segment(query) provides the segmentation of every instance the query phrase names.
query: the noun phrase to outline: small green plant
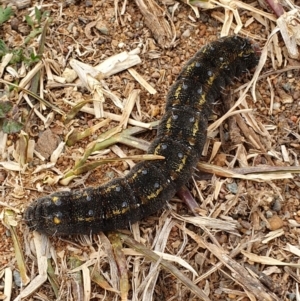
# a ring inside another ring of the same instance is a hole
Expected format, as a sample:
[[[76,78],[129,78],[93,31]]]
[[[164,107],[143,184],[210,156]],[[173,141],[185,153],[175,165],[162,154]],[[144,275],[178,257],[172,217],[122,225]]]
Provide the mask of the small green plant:
[[[46,11],[42,13],[40,9],[36,7],[35,8],[34,17],[32,18],[31,16],[27,15],[26,14],[25,19],[27,23],[31,28],[31,31],[25,40],[25,44],[26,44],[33,38],[38,35],[42,33],[42,23],[45,19],[49,17],[49,11]]]
[[[7,54],[9,53],[13,54],[13,55],[10,61],[10,65],[13,65],[17,63],[23,62],[28,66],[39,61],[40,59],[40,55],[36,55],[31,49],[25,49],[26,54],[25,54],[23,49],[21,48],[12,49],[12,50],[5,44],[3,40],[0,39],[0,60],[1,62],[2,57]]]
[[[3,56],[9,53],[12,53],[13,55],[12,59],[10,60],[10,64],[13,64],[18,63],[24,60],[23,50],[19,48],[20,49],[11,50],[7,47],[3,40],[0,39],[0,60],[1,60]]]
[[[5,43],[4,41],[0,39],[0,62],[4,55],[9,53],[14,54],[9,64],[13,65],[17,63],[23,62],[28,65],[39,62],[41,57],[41,53],[34,53],[34,51],[27,47],[23,49],[23,48],[10,49]],[[34,16],[32,17],[28,15],[24,17],[27,23],[31,28],[29,35],[25,38],[24,45],[28,44],[33,38],[37,36],[43,32],[43,23],[49,15],[49,11],[42,12],[39,8],[35,7]],[[13,13],[10,8],[3,9],[0,5],[0,24],[8,20]]]
[[[11,112],[13,107],[13,103],[9,101],[0,101],[0,130],[1,130],[5,133],[10,134],[19,132],[22,128],[23,124],[13,119],[12,116]]]
[[[0,7],[0,25],[7,21],[13,14],[13,12],[11,8],[10,7],[4,8],[1,6]]]

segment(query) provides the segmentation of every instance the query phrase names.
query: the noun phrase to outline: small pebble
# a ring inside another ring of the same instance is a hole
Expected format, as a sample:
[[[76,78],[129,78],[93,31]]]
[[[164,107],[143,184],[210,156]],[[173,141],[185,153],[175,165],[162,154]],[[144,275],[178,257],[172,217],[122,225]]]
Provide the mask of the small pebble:
[[[160,78],[160,73],[156,71],[152,73],[151,78],[156,78],[156,79]]]
[[[19,28],[19,21],[16,17],[12,19],[11,22],[11,26],[12,30],[14,30],[18,32]]]
[[[290,117],[290,120],[295,123],[296,123],[298,119],[297,116],[294,115]]]
[[[17,287],[21,287],[22,285],[21,276],[20,278],[20,273],[16,270],[13,271],[13,276],[14,282]]]
[[[190,38],[191,33],[189,29],[188,29],[184,31],[182,35],[182,37],[188,38],[189,36]]]
[[[227,235],[223,234],[219,236],[216,236],[216,238],[220,244],[222,244],[228,242],[228,238]]]
[[[129,32],[127,32],[124,34],[130,38],[133,38],[134,36],[134,34],[133,33],[128,31]]]
[[[174,59],[174,63],[175,65],[180,64],[180,58],[179,57],[175,57]]]
[[[248,230],[251,229],[251,224],[249,222],[242,220],[241,219],[240,223],[242,227]]]
[[[270,225],[270,230],[275,231],[273,230],[277,230],[283,227],[283,220],[277,215],[272,216],[269,220],[268,218],[268,221]]]
[[[273,213],[272,212],[268,210],[267,212],[266,210],[266,214],[265,214],[267,218],[268,219],[272,217],[273,217]]]
[[[6,170],[0,170],[0,183],[3,183],[7,176],[7,174]]]
[[[238,185],[234,182],[232,183],[230,183],[226,185],[226,186],[231,193],[236,194],[238,190]]]
[[[234,300],[238,299],[237,298],[237,295],[233,294],[228,294],[229,299]]]
[[[111,44],[113,47],[117,47],[119,43],[117,40],[113,40],[112,39]]]
[[[172,68],[172,74],[177,75],[180,73],[180,68],[176,66]]]
[[[281,210],[282,206],[282,204],[279,198],[276,198],[273,203],[272,206],[272,210],[277,211],[275,212],[279,212]]]
[[[222,167],[226,165],[226,161],[227,155],[223,153],[220,153],[219,155],[218,153],[214,159],[214,164],[218,166],[221,166]]]
[[[300,98],[300,91],[295,91],[293,95],[293,98],[296,100]]]
[[[281,106],[282,105],[278,102],[275,102],[273,105],[273,110],[279,110]]]
[[[295,293],[288,293],[287,296],[288,300],[293,301],[294,301],[296,297]]]
[[[102,34],[107,35],[109,34],[108,24],[107,26],[106,22],[102,21],[98,21],[96,25],[97,30],[99,30]]]
[[[77,78],[77,74],[73,69],[67,68],[66,68],[63,73],[62,75],[65,79],[67,83],[71,83]]]
[[[284,95],[282,92],[281,102],[284,104],[293,103],[293,99],[292,96],[285,93]]]
[[[160,109],[159,106],[155,105],[157,106],[154,105],[151,105],[151,117],[155,117],[160,113]]]

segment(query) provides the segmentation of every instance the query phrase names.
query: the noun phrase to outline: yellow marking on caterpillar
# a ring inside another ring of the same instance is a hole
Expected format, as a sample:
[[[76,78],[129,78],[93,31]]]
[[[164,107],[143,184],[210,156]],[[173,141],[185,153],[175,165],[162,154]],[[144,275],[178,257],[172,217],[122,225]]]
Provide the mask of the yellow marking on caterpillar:
[[[79,222],[85,221],[86,222],[90,222],[95,220],[95,217],[87,217],[89,218],[78,217],[77,220]]]
[[[52,198],[52,202],[55,203],[56,203],[61,199],[57,196],[53,196]]]
[[[246,54],[252,54],[255,52],[251,50],[249,50],[245,52],[242,51],[239,53],[238,54],[239,57],[242,57]]]
[[[172,117],[170,117],[167,121],[166,127],[168,130],[172,129]]]
[[[54,217],[53,219],[53,223],[57,225],[61,223],[61,219],[57,218],[59,217]]]
[[[125,207],[122,207],[122,209],[118,209],[114,210],[109,213],[108,212],[105,216],[105,219],[108,219],[115,216],[122,215],[131,209],[130,208],[129,206]],[[82,218],[82,221],[92,221],[96,219],[95,217],[91,217],[87,218]]]
[[[191,70],[192,72],[195,66],[196,62],[193,62],[193,63],[188,66],[187,66],[186,70],[189,74]]]
[[[121,186],[119,185],[114,185],[107,187],[108,188],[104,191],[107,193],[111,191],[117,187]]]
[[[200,97],[198,101],[199,105],[201,106],[206,103],[206,97],[207,93],[203,93]],[[208,78],[206,84],[209,88],[212,85],[216,77],[216,75],[214,74]]]
[[[199,126],[198,122],[195,122],[193,127],[192,130],[193,137],[197,135],[195,134],[197,134],[199,130]]]
[[[228,67],[228,63],[227,62],[223,62],[220,66],[220,70],[224,68],[224,67],[227,68]]]
[[[187,156],[185,155],[182,159],[182,160],[178,167],[178,168],[174,171],[179,172],[183,169],[186,164]]]
[[[211,86],[216,77],[217,76],[213,75],[209,77],[207,82],[209,86]]]
[[[199,99],[198,103],[201,105],[205,104],[206,100],[206,93],[204,93],[204,95],[203,93]]]
[[[132,175],[132,176],[130,180],[132,179],[133,180],[137,178],[135,177],[139,177],[138,176],[141,171],[139,171],[133,174]]]
[[[160,188],[156,190],[156,191],[151,193],[151,194],[146,196],[146,197],[149,201],[154,198],[158,196],[159,194],[163,189],[163,188],[161,185]]]
[[[74,195],[73,197],[75,200],[80,198],[83,196],[79,195]],[[84,191],[83,194],[84,197],[88,197],[90,195],[88,193]]]
[[[88,195],[88,193],[84,191],[83,190],[83,195],[78,194],[74,194],[72,197],[72,199],[73,201],[79,199],[83,197],[81,196],[83,196],[87,197]],[[52,198],[53,202],[59,201],[57,200],[53,200],[58,197],[54,197]]]
[[[130,207],[128,206],[126,207],[121,209],[113,210],[112,212],[113,216],[117,215],[121,215],[127,212],[128,210],[129,212]]]
[[[113,188],[113,186],[111,186],[107,187],[108,188],[104,191],[107,193],[110,192]]]
[[[182,88],[181,84],[180,86],[178,86],[174,94],[175,98],[177,99],[180,94]]]

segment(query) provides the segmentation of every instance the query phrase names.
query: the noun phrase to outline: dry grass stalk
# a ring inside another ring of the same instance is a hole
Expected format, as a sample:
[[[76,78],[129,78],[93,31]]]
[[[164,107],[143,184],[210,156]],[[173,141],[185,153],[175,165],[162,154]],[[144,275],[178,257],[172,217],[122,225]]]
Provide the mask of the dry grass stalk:
[[[247,257],[250,261],[260,263],[266,265],[271,265],[284,266],[288,266],[296,268],[300,268],[300,264],[297,264],[286,262],[281,261],[267,256],[260,256],[256,254],[247,252],[246,251],[242,251],[242,254]]]
[[[44,65],[42,61],[41,61],[37,63],[27,74],[20,82],[18,86],[18,88],[24,88],[30,83],[33,78],[38,72],[39,71],[44,67]]]
[[[69,63],[76,72],[81,80],[84,86],[92,93],[92,97],[94,105],[94,110],[96,118],[100,118],[104,117],[103,104],[105,100],[104,95],[110,97],[117,107],[123,108],[122,103],[113,93],[103,87],[103,81],[102,84],[99,80],[119,72],[127,69],[141,62],[139,55],[126,52],[122,52],[107,59],[99,65],[96,68],[73,59]]]
[[[32,280],[31,281],[28,286],[27,286],[21,291],[19,295],[14,301],[16,301],[29,296],[30,295],[40,287],[43,283],[47,281],[47,268],[48,264],[47,259],[49,255],[44,253],[49,253],[49,249],[48,250],[47,246],[49,247],[50,243],[50,241],[46,237],[35,232],[34,235],[34,243],[36,251],[37,260],[38,268],[38,275]]]
[[[135,104],[138,102],[139,102],[139,98],[140,90],[136,89],[135,89],[131,91],[129,96],[126,100],[123,111],[119,126],[124,129],[127,128],[128,120],[129,122],[129,117],[131,114]]]
[[[261,51],[261,54],[258,66],[256,68],[255,72],[251,81],[251,85],[253,82],[253,85],[251,89],[253,100],[255,103],[257,100],[255,90],[256,85],[259,78],[259,74],[260,74],[266,62],[268,54],[268,51],[269,45],[274,37],[274,35],[280,30],[275,28],[269,36],[268,39],[263,48]],[[247,89],[249,86],[248,84]]]
[[[213,145],[213,147],[210,158],[209,157],[208,163],[212,162],[212,161],[215,157],[219,151],[222,143],[220,142],[215,142]]]
[[[211,299],[206,296],[202,290],[201,290],[189,279],[174,266],[160,257],[152,251],[130,238],[130,237],[120,233],[119,235],[125,244],[129,245],[132,248],[136,249],[149,259],[154,262],[157,263],[159,261],[161,262],[161,266],[168,270],[171,273],[175,276],[183,283],[195,294],[201,299],[199,300],[207,301],[211,301]],[[152,298],[153,294],[149,294],[145,293],[143,295],[149,299],[141,299],[144,300],[152,300]],[[152,265],[153,269],[150,269],[155,272],[156,263],[155,265]],[[152,288],[150,286],[149,289],[151,293]],[[153,282],[152,285],[153,287]]]
[[[292,245],[288,243],[287,243],[286,247],[283,249],[290,252],[298,257],[300,257],[300,251],[299,247]]]
[[[7,3],[15,5],[19,8],[17,9],[23,9],[30,6],[32,2],[32,0],[2,0],[3,3]]]
[[[278,237],[285,235],[284,230],[282,229],[277,229],[279,230],[275,230],[268,233],[262,241],[262,243],[266,244]]]
[[[151,129],[151,124],[142,122],[129,118],[128,120],[128,124],[135,126]],[[109,118],[112,120],[120,122],[122,118],[122,116],[112,113],[104,111],[104,118]],[[83,106],[80,111],[85,112],[90,114],[95,115],[94,109],[87,106]],[[64,100],[64,102],[72,106],[76,106],[77,104],[67,100]]]
[[[4,282],[3,297],[7,300],[11,300],[12,291],[13,283],[13,276],[11,268],[7,267],[4,271]]]
[[[256,181],[260,182],[263,181],[269,181],[279,179],[284,179],[293,178],[291,172],[293,172],[293,168],[295,173],[299,172],[299,167],[294,168],[288,167],[275,167],[263,166],[259,168],[257,166],[253,171],[252,169],[253,173],[251,173],[251,167],[247,167],[246,169],[236,169],[231,170],[217,166],[209,164],[203,163],[198,163],[197,167],[200,170],[217,175],[222,177],[235,178]],[[245,175],[237,172],[242,172],[245,171]]]
[[[214,237],[212,233],[208,231],[205,227],[202,227],[207,234],[214,243],[209,243],[204,240],[203,241],[207,249],[215,256],[232,272],[231,277],[234,280],[239,284],[243,286],[246,293],[250,296],[250,295],[254,296],[260,300],[276,301],[280,301],[280,299],[266,288],[263,285],[260,281],[252,277],[249,277],[248,271],[241,265],[229,256],[225,250],[223,250]],[[240,251],[244,254],[247,252]]]
[[[126,70],[136,65],[141,63],[141,60],[139,56],[140,49],[138,48],[137,48],[129,52],[125,51],[118,54],[112,56],[108,58],[104,61],[98,65],[94,67],[95,70],[100,72],[102,78],[105,78],[118,73],[122,71]]]
[[[132,68],[129,68],[128,71],[140,85],[144,87],[152,96],[158,92],[136,71]]]
[[[13,56],[13,54],[12,53],[8,53],[4,56],[3,57],[1,61],[0,68],[0,78],[2,78],[3,73],[5,69],[9,63]]]
[[[235,120],[236,120],[239,127],[243,133],[245,138],[246,136],[247,138],[247,140],[252,144],[254,148],[261,151],[265,153],[266,151],[259,138],[254,131],[252,127],[247,126],[244,119],[238,114],[235,115]]]
[[[226,21],[225,16],[223,13],[217,11],[213,11],[211,15],[217,20],[220,22],[224,23]],[[242,29],[241,29],[239,33],[240,34],[242,34],[254,40],[258,40],[262,38],[258,36],[249,32],[249,31]],[[234,30],[236,27],[236,25],[232,23],[231,26],[232,29]]]
[[[195,275],[193,276],[198,276],[198,274],[195,270],[187,261],[183,259],[179,256],[172,255],[167,253],[157,251],[153,251],[162,258],[171,262],[174,262],[180,265]],[[143,256],[143,254],[131,248],[123,248],[123,251],[125,255],[130,256]]]
[[[237,229],[237,222],[233,220],[231,221],[222,221],[224,220],[208,217],[204,217],[200,216],[194,217],[187,217],[178,215],[174,213],[172,215],[177,219],[194,225],[198,227],[205,227],[216,230],[221,230],[233,233],[236,233]]]
[[[109,149],[111,149],[113,153],[114,152],[118,157],[122,158],[126,158],[126,155],[118,145],[114,145]],[[131,167],[129,168],[134,168],[132,167],[136,164],[131,160],[127,159],[125,162]]]
[[[1,162],[0,163],[0,167],[1,165],[4,169],[14,171],[22,171],[23,169],[20,165],[19,163],[11,161],[3,161]]]
[[[300,15],[299,7],[292,10],[291,10],[281,16],[277,19],[277,25],[280,29],[281,34],[283,38],[288,51],[291,58],[298,58],[299,56],[298,45],[299,47],[299,37],[300,39],[299,33],[300,25],[299,27]]]

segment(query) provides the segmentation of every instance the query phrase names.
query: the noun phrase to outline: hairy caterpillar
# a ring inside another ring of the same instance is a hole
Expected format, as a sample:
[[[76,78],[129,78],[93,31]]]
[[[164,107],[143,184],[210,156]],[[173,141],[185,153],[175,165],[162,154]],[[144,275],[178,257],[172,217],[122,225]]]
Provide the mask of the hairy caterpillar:
[[[184,67],[168,93],[165,113],[159,126],[157,135],[147,152],[164,156],[164,160],[139,162],[124,178],[117,178],[99,187],[67,192],[57,192],[34,201],[25,211],[25,219],[30,227],[48,235],[63,235],[96,233],[100,231],[108,231],[123,228],[152,214],[163,207],[167,201],[173,197],[178,189],[188,181],[200,157],[206,138],[207,125],[213,103],[220,95],[222,89],[236,77],[240,76],[243,72],[256,66],[258,61],[258,53],[249,40],[236,36],[222,38],[205,46],[190,59]]]

